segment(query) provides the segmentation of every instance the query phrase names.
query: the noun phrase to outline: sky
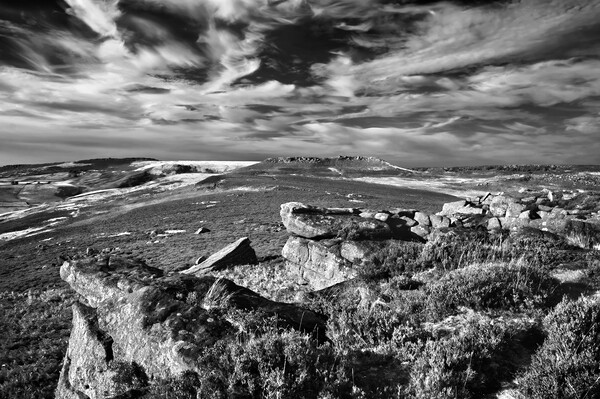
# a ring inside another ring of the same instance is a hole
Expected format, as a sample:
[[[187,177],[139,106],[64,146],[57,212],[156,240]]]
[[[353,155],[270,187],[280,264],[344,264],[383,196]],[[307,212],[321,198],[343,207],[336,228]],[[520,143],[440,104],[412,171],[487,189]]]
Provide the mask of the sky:
[[[168,160],[257,160],[277,156],[324,156],[353,155],[376,156],[403,166],[443,166],[507,164],[600,164],[600,2],[596,0],[429,1],[377,0],[1,0],[0,5],[0,164],[34,163],[104,157],[151,157]]]

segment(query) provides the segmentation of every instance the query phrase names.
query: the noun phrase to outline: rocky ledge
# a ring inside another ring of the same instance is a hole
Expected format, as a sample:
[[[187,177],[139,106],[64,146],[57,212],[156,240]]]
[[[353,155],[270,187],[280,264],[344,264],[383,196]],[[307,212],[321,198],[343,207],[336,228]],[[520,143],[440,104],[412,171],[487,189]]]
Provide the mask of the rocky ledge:
[[[283,325],[314,334],[322,340],[325,336],[324,321],[320,315],[292,304],[273,302],[248,289],[239,286],[230,281],[209,276],[196,276],[178,273],[166,274],[141,262],[115,256],[80,259],[63,263],[60,276],[81,296],[73,308],[73,326],[56,393],[58,399],[138,397],[150,386],[186,373],[199,371],[198,355],[206,348],[221,340],[235,339],[239,326],[220,309],[232,308],[262,312],[266,317],[276,315]]]
[[[325,208],[294,202],[281,205],[280,216],[290,236],[281,253],[287,261],[287,267],[298,276],[299,282],[308,284],[314,289],[323,289],[356,277],[371,254],[385,250],[387,246],[398,246],[405,242],[425,242],[434,236],[456,230],[480,229],[495,232],[506,230],[513,232],[526,228],[531,228],[550,232],[564,237],[573,236],[585,237],[591,243],[600,243],[600,215],[589,203],[595,198],[585,193],[567,191],[555,192],[547,190],[539,192],[523,192],[518,195],[491,194],[444,204],[442,210],[435,214],[429,214],[413,209],[376,210],[347,208]]]

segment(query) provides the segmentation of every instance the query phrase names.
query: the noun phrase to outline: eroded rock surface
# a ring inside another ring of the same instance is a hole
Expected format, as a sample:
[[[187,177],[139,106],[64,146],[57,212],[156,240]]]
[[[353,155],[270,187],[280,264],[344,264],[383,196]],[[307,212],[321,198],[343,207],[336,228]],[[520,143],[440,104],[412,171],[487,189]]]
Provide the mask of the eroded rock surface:
[[[313,289],[322,289],[356,277],[364,260],[373,253],[380,250],[393,240],[421,240],[416,229],[418,222],[408,216],[415,217],[414,211],[409,212],[399,209],[395,211],[383,211],[363,209],[331,208],[321,208],[295,202],[283,204],[281,210],[282,221],[291,235],[283,249],[282,254],[287,261],[288,268],[298,275],[300,282],[308,283]],[[423,222],[426,218],[429,226],[429,216],[424,214],[416,215]]]
[[[356,272],[350,267],[351,263],[342,258],[340,251],[341,240],[333,240],[315,241],[300,237],[292,236],[287,241],[282,251],[283,256],[289,261],[288,267],[295,268],[294,272],[299,276],[301,283],[306,282],[316,289],[323,288],[332,284],[338,283],[354,277]]]
[[[198,356],[202,349],[215,344],[217,341],[234,339],[237,329],[221,312],[210,311],[215,307],[262,311],[266,315],[277,315],[284,325],[325,337],[324,320],[317,314],[295,305],[274,302],[230,281],[209,276],[198,277],[184,274],[165,274],[140,262],[117,257],[105,258],[98,257],[65,262],[61,268],[61,276],[81,297],[81,302],[73,307],[73,327],[56,394],[56,398],[110,398],[145,389],[147,385],[178,376],[187,371],[198,372]]]

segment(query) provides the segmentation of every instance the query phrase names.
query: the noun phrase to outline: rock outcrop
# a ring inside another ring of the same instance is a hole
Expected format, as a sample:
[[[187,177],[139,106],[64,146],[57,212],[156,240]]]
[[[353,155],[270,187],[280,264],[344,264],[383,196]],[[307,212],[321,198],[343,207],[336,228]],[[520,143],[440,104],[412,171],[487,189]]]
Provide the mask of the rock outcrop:
[[[586,193],[578,193],[569,191],[555,192],[546,190],[539,192],[523,191],[517,195],[491,194],[464,202],[461,208],[459,203],[445,204],[443,210],[437,214],[449,217],[453,221],[453,225],[467,227],[485,227],[489,230],[503,229],[513,231],[526,227],[547,231],[563,236],[575,234],[583,234],[592,237],[600,237],[600,218],[597,212],[584,209],[580,203],[586,203]]]
[[[280,212],[283,223],[291,235],[283,248],[282,255],[287,261],[287,267],[299,277],[299,282],[308,284],[315,289],[322,289],[353,278],[357,275],[365,259],[375,252],[380,251],[392,241],[404,241],[421,240],[415,228],[421,226],[411,217],[415,217],[415,212],[403,210],[389,211],[381,211],[347,208],[322,208],[294,202],[283,204]]]
[[[348,216],[356,214],[356,210],[349,208],[335,208],[327,209],[311,206],[296,202],[282,204],[280,214],[284,225],[289,232],[302,237],[311,238],[332,238],[336,236],[338,232],[342,228],[345,221],[337,216],[345,215]]]
[[[520,196],[486,194],[482,197],[443,204],[442,210],[436,214],[428,214],[414,210],[394,209],[389,211],[346,208],[323,208],[295,202],[283,204],[280,213],[283,223],[291,235],[281,253],[287,261],[287,268],[298,275],[300,282],[308,283],[313,289],[321,289],[337,284],[355,277],[364,265],[364,260],[374,253],[385,251],[387,245],[398,245],[398,241],[426,241],[441,232],[451,231],[455,228],[467,229],[481,229],[493,232],[504,230],[515,231],[525,228],[532,228],[553,233],[563,237],[581,235],[589,238],[593,243],[600,244],[600,217],[597,211],[586,211],[579,203],[588,204],[584,194],[544,191],[540,193],[524,193]],[[561,203],[557,198],[568,199]],[[575,209],[564,209],[561,205]]]
[[[259,311],[267,315],[276,315],[284,325],[315,334],[323,340],[325,336],[324,321],[319,315],[295,305],[273,302],[248,289],[239,286],[230,281],[209,276],[198,277],[184,274],[164,274],[161,270],[149,267],[142,263],[118,257],[97,257],[65,262],[61,268],[61,276],[82,298],[73,308],[73,327],[56,394],[56,398],[99,398],[132,397],[155,383],[180,376],[183,372],[198,372],[198,356],[203,349],[221,340],[235,339],[237,328],[219,311],[212,311],[216,307],[221,309],[230,308]]]
[[[243,237],[233,243],[228,245],[201,262],[182,272],[182,273],[187,274],[202,275],[228,267],[232,266],[259,263],[254,249],[250,246],[250,241],[247,237]]]

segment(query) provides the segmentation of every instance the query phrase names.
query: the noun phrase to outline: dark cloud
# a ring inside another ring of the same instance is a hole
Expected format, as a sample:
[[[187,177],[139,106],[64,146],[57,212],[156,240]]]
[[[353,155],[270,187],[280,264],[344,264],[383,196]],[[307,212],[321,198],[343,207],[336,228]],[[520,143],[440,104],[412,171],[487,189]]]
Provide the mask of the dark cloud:
[[[125,91],[132,92],[144,93],[153,94],[166,94],[170,92],[170,89],[154,87],[141,85],[134,85],[125,89],[127,90]]]

